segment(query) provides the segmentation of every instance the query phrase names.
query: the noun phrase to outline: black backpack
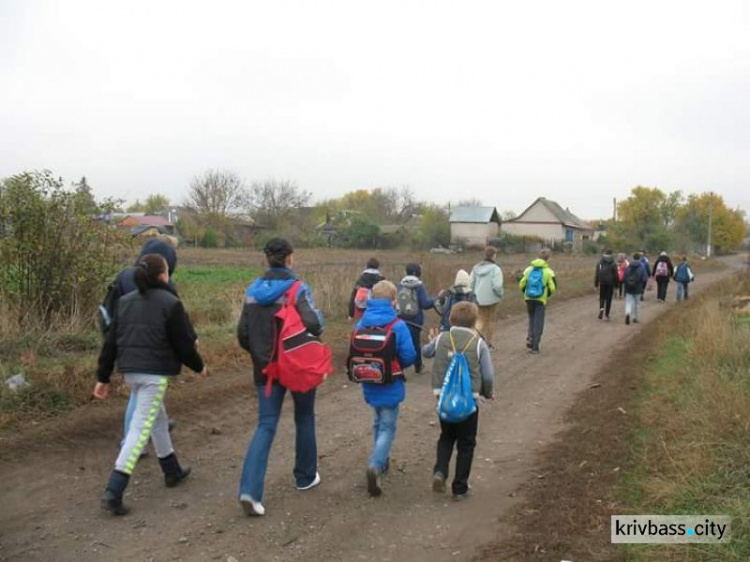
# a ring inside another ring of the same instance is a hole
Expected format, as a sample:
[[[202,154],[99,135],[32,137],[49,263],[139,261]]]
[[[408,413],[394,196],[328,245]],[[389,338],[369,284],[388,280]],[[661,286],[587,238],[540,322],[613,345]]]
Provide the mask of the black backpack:
[[[626,288],[631,290],[635,290],[639,288],[641,284],[641,281],[639,273],[640,266],[635,265],[631,264],[627,268],[624,275],[624,283]]]
[[[390,384],[396,376],[404,376],[398,362],[396,350],[396,337],[392,328],[398,320],[395,320],[385,326],[358,328],[352,332],[346,365],[348,378],[352,381],[358,383]]]
[[[617,278],[617,274],[616,267],[613,262],[609,261],[601,260],[599,264],[598,279],[600,285],[613,285]]]
[[[117,303],[122,295],[118,284],[117,279],[108,285],[104,299],[98,308],[99,316],[99,327],[102,335],[106,335],[110,328],[115,318]]]

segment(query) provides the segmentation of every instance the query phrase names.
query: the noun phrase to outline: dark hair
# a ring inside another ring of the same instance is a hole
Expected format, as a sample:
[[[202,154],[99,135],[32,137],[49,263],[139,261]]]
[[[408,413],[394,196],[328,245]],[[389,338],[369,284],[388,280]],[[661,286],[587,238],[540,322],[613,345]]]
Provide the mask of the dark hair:
[[[633,254],[633,258],[634,260],[638,260],[642,257],[640,252],[636,252]]]
[[[484,256],[485,260],[494,260],[497,254],[497,249],[492,246],[487,246],[484,251]]]
[[[414,277],[421,278],[422,273],[421,266],[415,263],[410,263],[406,265],[405,271],[407,275],[416,276]]]
[[[611,256],[613,252],[611,249],[608,248],[603,251],[604,255],[609,255]]]
[[[380,265],[380,262],[375,257],[371,258],[367,261],[366,266],[369,269],[378,269]]]
[[[147,289],[160,285],[159,276],[168,271],[168,265],[165,259],[161,255],[155,254],[148,254],[141,257],[136,264],[134,272],[134,281],[140,294],[145,294]]]
[[[270,267],[285,267],[287,256],[293,254],[293,249],[290,243],[286,240],[282,238],[273,238],[267,242],[263,250],[265,254]]]

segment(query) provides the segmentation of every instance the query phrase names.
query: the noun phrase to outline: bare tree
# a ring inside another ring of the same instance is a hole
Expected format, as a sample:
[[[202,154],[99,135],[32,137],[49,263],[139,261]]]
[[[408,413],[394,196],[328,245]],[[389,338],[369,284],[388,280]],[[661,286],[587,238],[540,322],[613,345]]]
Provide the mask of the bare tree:
[[[277,228],[280,221],[290,216],[296,210],[306,205],[309,201],[312,195],[311,193],[300,189],[296,183],[288,180],[279,181],[271,179],[261,182],[254,182],[251,186],[248,200],[252,215],[256,221],[262,223],[271,228]]]
[[[223,220],[229,212],[243,208],[246,204],[248,196],[244,180],[236,173],[232,171],[210,169],[199,176],[195,176],[190,183],[187,201],[187,205],[209,222],[213,219]]]
[[[484,205],[480,199],[476,198],[472,198],[463,200],[457,202],[455,206],[458,207],[483,207]]]

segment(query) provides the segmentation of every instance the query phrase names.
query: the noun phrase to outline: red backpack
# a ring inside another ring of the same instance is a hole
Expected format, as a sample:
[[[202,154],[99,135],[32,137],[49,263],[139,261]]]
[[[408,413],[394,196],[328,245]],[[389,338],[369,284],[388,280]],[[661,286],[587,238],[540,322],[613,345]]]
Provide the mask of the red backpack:
[[[362,317],[368,301],[372,298],[372,292],[371,288],[361,286],[356,289],[354,300],[354,319],[357,320]]]
[[[290,391],[304,393],[320,385],[327,376],[333,372],[330,350],[319,338],[308,332],[296,308],[297,295],[301,284],[298,279],[284,295],[280,309],[275,313],[273,349],[271,360],[262,372],[267,376],[266,395],[270,395],[272,385],[274,380]]]

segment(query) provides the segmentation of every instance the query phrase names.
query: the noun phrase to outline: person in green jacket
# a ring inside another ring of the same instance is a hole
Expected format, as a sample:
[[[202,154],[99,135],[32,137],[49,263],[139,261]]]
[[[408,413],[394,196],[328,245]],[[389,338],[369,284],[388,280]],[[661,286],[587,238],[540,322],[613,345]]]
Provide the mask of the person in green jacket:
[[[526,345],[528,351],[533,354],[540,354],[539,346],[544,327],[545,315],[545,309],[548,299],[556,293],[556,280],[554,272],[547,263],[551,253],[548,248],[543,248],[539,254],[539,258],[532,261],[525,271],[518,285],[523,292],[526,303],[529,322]]]

